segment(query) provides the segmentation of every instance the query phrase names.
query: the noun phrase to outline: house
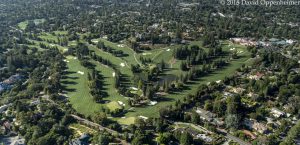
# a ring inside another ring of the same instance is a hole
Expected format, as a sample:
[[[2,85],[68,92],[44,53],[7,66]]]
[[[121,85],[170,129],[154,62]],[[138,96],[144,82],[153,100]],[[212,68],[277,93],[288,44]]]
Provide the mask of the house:
[[[41,103],[39,99],[37,100],[35,100],[30,103],[32,106],[39,105]]]
[[[264,75],[261,73],[258,72],[254,75],[249,75],[248,78],[254,80],[260,80]]]
[[[0,84],[0,92],[4,91],[4,86],[3,88],[2,84]]]
[[[254,46],[258,45],[258,43],[252,39],[248,38],[230,38],[230,42],[231,40],[234,44],[235,43],[246,46]]]
[[[278,118],[281,117],[285,115],[285,112],[282,111],[277,108],[273,108],[271,109],[271,113],[274,117]]]
[[[245,89],[238,87],[228,87],[230,92],[238,94],[242,94],[245,90]]]
[[[266,125],[258,122],[256,120],[252,119],[248,119],[246,118],[243,122],[244,125],[250,129],[254,130],[262,134],[263,134],[267,133],[268,129]]]
[[[5,121],[3,124],[3,128],[4,127],[6,131],[11,131],[12,127],[11,128],[11,123],[9,121]]]
[[[251,92],[250,92],[246,95],[251,98],[254,97],[258,97],[259,95],[255,93]]]
[[[89,145],[88,141],[89,141],[90,136],[87,134],[81,134],[83,135],[79,138],[73,140],[68,144],[71,145]]]
[[[7,79],[2,82],[5,84],[12,85],[13,84],[20,80],[22,77],[18,74],[14,75],[13,75]]]
[[[225,98],[230,97],[234,96],[233,95],[232,93],[226,91],[223,93]]]
[[[300,70],[300,68],[294,68],[292,69],[291,70],[291,71],[296,73],[299,74]]]
[[[3,113],[6,109],[12,105],[13,104],[6,104],[8,105],[4,105],[0,107],[0,113]]]
[[[196,110],[196,114],[197,112],[199,114],[201,119],[208,121],[211,121],[209,122],[213,121],[213,119],[216,115],[210,112],[200,108],[197,108]]]
[[[208,143],[210,143],[214,140],[213,139],[205,134],[198,134],[196,137],[203,140]]]

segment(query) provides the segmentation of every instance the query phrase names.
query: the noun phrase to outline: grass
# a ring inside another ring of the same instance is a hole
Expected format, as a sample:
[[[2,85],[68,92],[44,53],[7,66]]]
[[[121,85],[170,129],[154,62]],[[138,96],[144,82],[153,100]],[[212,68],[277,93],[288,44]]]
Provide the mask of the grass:
[[[45,41],[39,41],[27,39],[30,41],[35,43],[36,44],[32,45],[29,46],[34,47],[42,49],[43,48],[40,48],[39,44],[42,43],[48,46],[52,46],[52,47],[56,46],[59,50],[61,53],[65,52],[69,49],[66,47],[64,47],[60,45],[49,43]]]
[[[17,25],[21,30],[25,30],[29,22],[28,20],[21,22]],[[36,24],[34,25],[38,25],[45,22],[45,19],[36,19],[32,21]]]
[[[126,125],[130,125],[135,123],[136,117],[129,117],[125,118],[121,118],[117,120],[118,123]]]
[[[76,137],[80,137],[82,134],[86,133],[90,134],[94,134],[98,132],[97,131],[88,127],[87,126],[76,123],[72,123],[74,124],[70,124],[69,127],[73,132],[73,133]]]
[[[44,40],[48,40],[53,41],[56,43],[58,43],[58,37],[49,33],[42,33],[39,35],[39,39],[40,38]]]
[[[68,33],[68,31],[53,31],[55,35],[67,35]]]
[[[121,107],[118,102],[114,101],[111,102],[106,105],[111,111],[113,111],[117,109],[122,109],[122,105]]]
[[[111,68],[103,66],[98,64],[95,69],[101,72],[99,73],[104,76],[103,80],[104,84],[104,91],[108,93],[108,96],[103,99],[111,102],[107,104],[103,104],[97,103],[93,100],[91,95],[90,95],[88,86],[87,73],[90,71],[81,65],[79,61],[73,57],[69,56],[68,58],[67,56],[68,64],[68,73],[67,78],[63,80],[67,94],[70,98],[70,103],[72,104],[73,108],[77,110],[78,112],[87,116],[88,115],[92,115],[96,112],[99,112],[101,107],[108,107],[109,109],[114,110],[115,108],[120,107],[119,104],[115,101],[121,101],[126,104],[127,104],[127,99],[119,95],[117,91],[114,87],[113,85],[114,85],[113,71]],[[84,72],[84,75],[79,74],[76,72],[80,71]],[[97,63],[95,62],[93,61],[93,63]]]
[[[140,64],[139,60],[138,59],[140,58],[136,57],[137,55],[133,50],[126,45],[123,46],[125,47],[120,47],[118,46],[119,44],[114,43],[101,38],[99,39],[92,39],[94,40],[101,41],[107,46],[109,46],[117,50],[122,50],[127,56],[121,58],[124,60],[128,63],[133,64]]]
[[[238,59],[232,61],[229,65],[222,69],[217,70],[206,76],[202,77],[196,81],[192,81],[187,84],[186,86],[188,89],[181,91],[183,92],[171,94],[165,97],[167,101],[159,102],[157,105],[153,106],[142,107],[136,108],[132,111],[126,114],[127,118],[128,117],[138,116],[141,115],[149,117],[158,117],[159,113],[158,113],[160,109],[172,104],[177,100],[183,100],[183,98],[189,94],[195,94],[199,85],[204,84],[215,81],[222,80],[227,76],[229,76],[232,74],[239,68],[244,64],[248,64],[249,62],[248,61],[250,57],[250,53],[246,52],[245,47],[238,45],[233,45],[240,51],[244,51],[244,52],[238,55],[242,56]],[[227,51],[231,48],[228,46],[226,46],[230,43],[226,41],[226,42],[223,43],[224,50]]]
[[[24,22],[20,22],[18,25],[18,26],[21,30],[25,30],[28,24],[28,21],[22,21]]]
[[[73,59],[75,58],[70,56],[66,58],[69,62],[68,64],[67,62],[68,71],[66,77],[62,81],[64,88],[67,92],[67,94],[69,97],[70,104],[72,104],[72,107],[78,112],[87,116],[89,115],[93,115],[95,112],[99,112],[101,107],[101,104],[99,104],[94,101],[93,101],[92,97],[89,92],[88,84],[87,75],[88,70],[80,64],[79,60],[75,59]],[[76,72],[80,71],[84,72],[84,76]]]
[[[125,108],[129,112],[125,114],[125,118],[112,118],[122,124],[134,124],[135,119],[137,116],[158,117],[160,109],[173,104],[177,100],[182,100],[187,95],[196,93],[198,86],[210,82],[221,80],[232,74],[244,64],[249,64],[253,61],[250,59],[250,54],[244,46],[233,44],[228,41],[224,41],[222,44],[223,51],[231,52],[230,48],[235,48],[239,53],[240,58],[235,60],[231,61],[229,65],[222,69],[216,70],[209,74],[195,81],[191,81],[185,85],[186,89],[181,92],[173,93],[165,96],[165,101],[158,102],[155,106],[151,106],[137,107],[129,109],[129,106],[126,98],[120,95],[114,87],[114,78],[113,76],[114,70],[110,68],[92,60],[90,61],[95,65],[95,69],[99,71],[103,75],[104,91],[109,95],[103,99],[109,102],[105,104],[100,104],[93,101],[92,97],[89,92],[87,77],[87,74],[89,70],[82,66],[78,60],[70,56],[67,57],[68,64],[67,62],[68,72],[62,82],[62,84],[69,97],[70,102],[75,110],[84,115],[88,116],[100,111],[102,107],[105,107],[114,110],[121,107],[118,103],[118,101],[125,103]],[[97,48],[93,45],[89,45],[89,49],[95,52],[95,53],[103,58],[111,61],[117,69],[128,78],[129,85],[132,85],[131,78],[133,74],[130,69],[130,65],[140,63],[137,59],[141,56],[153,59],[154,63],[159,63],[163,60],[171,65],[172,61],[172,69],[166,72],[166,74],[179,75],[181,74],[180,65],[180,61],[173,61],[173,49],[180,45],[170,46],[165,48],[155,49],[148,51],[144,51],[145,55],[142,53],[137,54],[127,46],[123,47],[118,47],[118,44],[102,39],[96,39],[102,41],[107,45],[117,50],[121,50],[129,56],[117,57],[107,52],[105,52]],[[40,37],[45,40],[50,40],[57,41],[57,35],[66,35],[68,31],[54,31],[54,35],[47,33],[40,34]],[[37,44],[29,47],[35,47],[39,48],[39,43],[44,43],[47,45],[51,45],[44,41],[33,41]],[[191,45],[197,45],[202,46],[202,41],[196,41],[191,43]],[[68,48],[57,45],[62,52]],[[85,72],[83,75],[76,73],[79,71]],[[120,66],[121,63],[126,63],[124,67]],[[77,43],[70,42],[69,45],[73,45]],[[83,39],[80,40],[84,42]]]

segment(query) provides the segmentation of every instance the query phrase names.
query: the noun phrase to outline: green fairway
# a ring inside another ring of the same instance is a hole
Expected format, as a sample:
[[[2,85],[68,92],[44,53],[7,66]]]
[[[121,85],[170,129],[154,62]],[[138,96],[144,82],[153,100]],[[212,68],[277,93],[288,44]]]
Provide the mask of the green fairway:
[[[243,51],[244,52],[239,54],[240,58],[235,60],[231,61],[229,65],[222,69],[217,70],[206,76],[202,77],[199,80],[191,82],[186,87],[190,88],[179,93],[171,94],[167,96],[165,96],[168,100],[169,101],[159,102],[157,105],[153,106],[141,107],[137,107],[132,111],[131,111],[125,115],[128,117],[133,117],[143,115],[143,116],[152,117],[158,117],[160,108],[163,108],[174,103],[178,99],[182,100],[186,95],[196,93],[197,89],[199,85],[209,83],[207,82],[212,82],[224,79],[227,76],[234,74],[234,72],[244,64],[248,64],[249,63],[250,53],[246,51],[245,47],[243,46],[237,45],[232,46],[232,47],[236,47],[239,51]],[[229,41],[228,43],[227,41],[223,43],[223,46],[225,50],[232,48],[228,45]]]
[[[67,56],[67,61],[69,61],[67,64],[68,68],[66,78],[62,80],[62,85],[64,86],[64,90],[66,90],[67,94],[69,97],[70,104],[72,104],[72,107],[78,112],[87,116],[89,115],[93,115],[95,112],[99,112],[101,107],[101,104],[99,104],[94,101],[93,101],[92,97],[89,92],[87,76],[88,71],[85,67],[81,66],[80,62],[74,57],[69,56],[68,58]],[[80,75],[79,71],[85,73]]]
[[[153,117],[158,117],[160,108],[162,108],[172,104],[178,99],[182,100],[186,95],[195,93],[199,85],[224,79],[224,77],[231,75],[244,64],[250,64],[252,60],[249,53],[244,46],[233,44],[228,41],[224,41],[222,44],[223,51],[232,53],[234,50],[238,53],[239,59],[233,60],[228,65],[222,69],[216,70],[205,76],[195,81],[190,82],[184,86],[186,89],[181,92],[174,93],[164,96],[165,100],[153,106],[136,107],[129,109],[130,108],[126,97],[120,95],[114,87],[114,69],[93,60],[89,61],[95,65],[95,69],[98,70],[103,77],[103,91],[107,93],[107,95],[104,99],[108,103],[101,104],[95,102],[89,92],[87,77],[88,69],[82,66],[79,61],[74,57],[68,56],[66,60],[68,68],[68,73],[62,81],[68,96],[70,97],[70,104],[80,113],[88,116],[100,111],[102,107],[110,109],[112,111],[118,108],[121,109],[122,107],[119,102],[125,103],[124,109],[128,111],[125,115],[125,117],[119,118],[112,118],[122,124],[133,124],[136,117],[140,116]],[[121,50],[128,56],[120,57],[114,56],[114,55],[97,48],[95,45],[89,44],[82,39],[79,40],[88,45],[89,49],[93,51],[96,55],[100,56],[104,59],[110,60],[115,68],[119,70],[122,74],[126,76],[129,84],[127,87],[135,86],[131,80],[133,74],[130,67],[131,65],[140,63],[138,59],[139,57],[150,58],[155,63],[160,63],[162,60],[167,63],[169,69],[164,71],[164,74],[178,76],[184,72],[180,69],[181,60],[177,60],[173,58],[173,50],[181,45],[174,45],[141,52],[143,53],[138,53],[138,54],[125,45],[113,43],[103,39],[93,39],[93,41],[103,41],[105,45],[109,46],[117,50]],[[39,43],[43,43],[50,46],[56,46],[63,52],[67,51],[67,47],[63,47],[59,45],[46,42],[48,39],[57,43],[58,35],[67,35],[67,31],[56,31],[53,33],[43,33],[39,35],[39,37],[46,41],[42,41],[30,40],[36,43],[30,46],[39,48]],[[194,41],[188,46],[197,45],[202,48],[202,41]],[[78,42],[69,42],[69,45],[76,45]],[[208,48],[203,48],[207,51]]]
[[[58,37],[49,33],[41,33],[39,37],[40,38],[44,40],[48,40],[53,41],[56,43],[58,43]]]
[[[17,25],[21,30],[25,30],[29,22],[28,20],[21,22]],[[32,21],[35,23],[33,24],[38,25],[45,22],[45,19],[36,19]]]
[[[136,117],[129,117],[125,118],[121,118],[117,120],[118,123],[126,125],[134,124],[135,122]]]
[[[111,111],[113,111],[117,109],[122,109],[122,107],[117,103],[119,102],[113,101],[111,102],[106,105]]]
[[[28,24],[28,21],[22,21],[24,22],[20,22],[18,25],[18,26],[21,30],[25,30]]]
[[[108,41],[104,39],[94,39],[91,41],[95,40],[97,41],[101,41],[107,46],[109,46],[117,50],[122,50],[125,54],[127,56],[123,57],[120,57],[128,63],[133,64],[140,64],[139,60],[138,59],[140,58],[138,58],[136,53],[130,48],[127,45],[123,44],[118,44]]]

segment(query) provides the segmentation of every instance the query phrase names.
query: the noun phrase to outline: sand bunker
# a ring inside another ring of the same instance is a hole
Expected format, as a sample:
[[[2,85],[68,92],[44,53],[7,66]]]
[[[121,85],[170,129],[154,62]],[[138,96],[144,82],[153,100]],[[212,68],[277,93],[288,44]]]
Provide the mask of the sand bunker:
[[[121,67],[125,67],[125,63],[121,63],[120,65]]]
[[[80,71],[76,72],[79,74],[84,75],[84,72]]]

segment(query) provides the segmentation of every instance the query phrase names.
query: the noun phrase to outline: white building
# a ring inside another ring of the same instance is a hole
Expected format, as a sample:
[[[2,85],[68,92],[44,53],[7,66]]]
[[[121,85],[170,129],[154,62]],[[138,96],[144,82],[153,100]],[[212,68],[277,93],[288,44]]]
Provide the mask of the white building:
[[[271,114],[275,117],[278,118],[286,114],[285,113],[285,112],[282,111],[276,108],[272,108],[271,110]]]

